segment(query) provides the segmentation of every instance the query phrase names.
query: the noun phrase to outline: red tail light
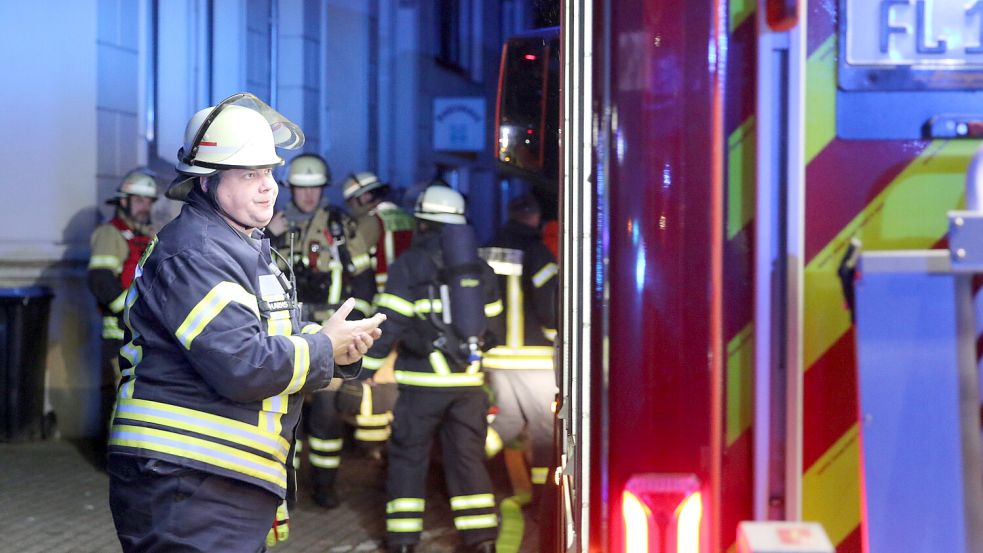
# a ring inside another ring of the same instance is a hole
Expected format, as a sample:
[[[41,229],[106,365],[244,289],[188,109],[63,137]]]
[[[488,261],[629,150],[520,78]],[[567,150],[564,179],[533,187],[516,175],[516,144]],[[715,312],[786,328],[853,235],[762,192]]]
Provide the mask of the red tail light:
[[[782,32],[790,30],[797,25],[799,18],[799,0],[766,0],[766,9],[765,14],[768,25],[774,32]]]
[[[699,480],[693,475],[665,474],[643,474],[633,476],[625,487],[622,499],[622,511],[624,522],[624,553],[703,553],[708,550],[702,535],[703,504]]]

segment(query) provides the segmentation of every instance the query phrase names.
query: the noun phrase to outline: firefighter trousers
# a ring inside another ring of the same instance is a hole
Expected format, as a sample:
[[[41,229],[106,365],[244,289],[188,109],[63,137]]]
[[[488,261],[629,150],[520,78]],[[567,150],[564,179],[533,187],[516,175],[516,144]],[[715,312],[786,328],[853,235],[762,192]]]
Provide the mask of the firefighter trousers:
[[[110,505],[118,537],[124,553],[197,553],[230,552],[257,553],[265,551],[265,539],[273,523],[280,500],[276,495],[260,487],[233,479],[211,474],[160,460],[115,454],[109,456],[108,471],[110,478]]]
[[[337,502],[334,485],[341,458],[343,442],[343,428],[342,419],[336,406],[337,391],[324,389],[313,392],[309,395],[309,403],[304,413],[306,436],[306,446],[312,470],[313,492],[316,502],[320,505],[328,507],[334,506]]]
[[[557,391],[554,371],[539,369],[524,370],[508,369],[486,369],[486,378],[493,392],[498,410],[491,425],[493,430],[498,433],[504,443],[508,444],[525,432],[531,443],[532,455],[530,471],[530,479],[536,491],[546,480],[552,458],[553,438],[553,414],[551,408]]]
[[[494,496],[484,457],[484,445],[487,428],[488,397],[480,387],[459,388],[452,390],[434,390],[418,387],[402,386],[395,406],[387,479],[387,539],[390,546],[418,543],[423,527],[426,492],[425,488],[433,439],[438,433],[443,453],[443,466],[455,525],[464,543],[473,544],[495,539],[498,525]]]

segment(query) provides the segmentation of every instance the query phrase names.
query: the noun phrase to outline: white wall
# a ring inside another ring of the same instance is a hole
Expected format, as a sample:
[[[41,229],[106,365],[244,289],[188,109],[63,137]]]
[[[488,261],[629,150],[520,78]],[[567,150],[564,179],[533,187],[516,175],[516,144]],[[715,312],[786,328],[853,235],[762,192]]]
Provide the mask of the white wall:
[[[41,4],[34,2],[0,2],[0,21],[5,22],[0,38],[0,72],[5,78],[0,93],[0,164],[4,169],[0,184],[5,199],[0,208],[0,286],[9,287],[41,283],[52,287],[55,293],[49,328],[48,374],[53,402],[64,434],[78,435],[89,420],[96,418],[75,396],[93,391],[98,365],[98,328],[84,282],[84,268],[88,254],[88,238],[97,220],[97,151],[100,137],[97,121],[97,0],[66,0]],[[33,48],[43,42],[44,48]]]

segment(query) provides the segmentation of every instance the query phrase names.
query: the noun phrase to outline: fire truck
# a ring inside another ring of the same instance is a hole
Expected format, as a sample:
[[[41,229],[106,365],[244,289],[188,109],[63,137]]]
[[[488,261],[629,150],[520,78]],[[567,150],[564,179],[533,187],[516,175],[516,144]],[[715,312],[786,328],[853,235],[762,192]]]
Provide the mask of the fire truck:
[[[983,523],[976,343],[980,325],[972,325],[975,260],[975,211],[965,211],[967,171],[983,136],[983,2],[949,0],[565,0],[561,28],[517,37],[505,46],[496,126],[499,162],[534,178],[541,197],[553,195],[559,220],[562,291],[557,357],[558,378],[555,542],[543,551],[600,552],[755,552],[749,521],[809,521],[778,533],[775,551],[827,551],[798,547],[816,533],[839,553],[897,551],[982,551]],[[907,288],[884,284],[883,277],[950,278],[949,293],[917,281]],[[522,81],[534,89],[516,92]]]

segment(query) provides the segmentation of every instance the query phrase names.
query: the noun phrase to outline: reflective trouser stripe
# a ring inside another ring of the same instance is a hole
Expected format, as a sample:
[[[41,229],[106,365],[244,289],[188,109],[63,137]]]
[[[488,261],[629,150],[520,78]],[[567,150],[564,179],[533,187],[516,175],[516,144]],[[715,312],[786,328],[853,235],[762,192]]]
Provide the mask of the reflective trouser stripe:
[[[340,463],[340,452],[344,443],[341,438],[333,439],[322,439],[314,437],[308,437],[308,442],[310,450],[308,456],[311,465],[318,468],[331,469],[335,469],[339,467]]]
[[[476,515],[458,516],[454,518],[455,527],[459,530],[467,530],[489,528],[493,528],[499,526],[496,514],[485,514],[483,515]]]
[[[341,438],[333,439],[323,439],[310,436],[309,435],[308,440],[311,450],[315,450],[321,452],[337,452],[341,450],[343,445],[343,441]]]
[[[387,532],[400,533],[409,533],[422,532],[423,528],[423,518],[409,518],[405,519],[401,518],[399,519],[387,519],[386,524]]]
[[[108,306],[110,310],[114,313],[120,313],[125,306],[128,290],[123,290]]]
[[[115,339],[122,340],[124,337],[124,331],[120,328],[117,317],[113,315],[103,316],[102,338],[107,339]]]
[[[417,512],[422,513],[425,509],[425,499],[421,498],[396,498],[388,502],[386,506],[386,514],[410,512]]]
[[[481,508],[493,508],[495,503],[493,494],[488,493],[486,494],[477,494],[466,496],[459,496],[451,497],[450,502],[452,510],[478,509]]]
[[[340,465],[340,456],[324,456],[309,452],[308,455],[309,460],[312,466],[319,468],[332,469],[337,469]]]
[[[375,429],[357,428],[354,432],[354,439],[365,442],[382,442],[388,440],[388,439],[392,431],[388,428]]]

